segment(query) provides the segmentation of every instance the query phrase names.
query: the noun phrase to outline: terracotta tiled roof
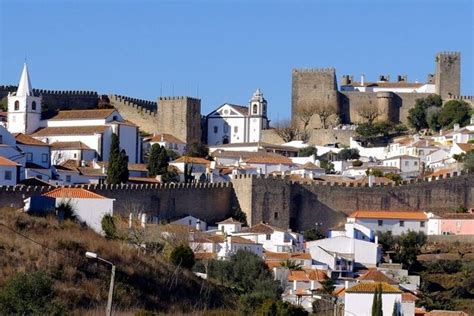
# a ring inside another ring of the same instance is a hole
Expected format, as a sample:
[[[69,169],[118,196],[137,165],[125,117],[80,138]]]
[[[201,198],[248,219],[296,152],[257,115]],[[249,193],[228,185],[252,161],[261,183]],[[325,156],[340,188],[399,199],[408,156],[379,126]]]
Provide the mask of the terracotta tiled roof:
[[[131,171],[137,171],[148,172],[147,166],[146,164],[132,163],[128,163],[128,170]]]
[[[250,157],[244,161],[249,164],[274,164],[291,165],[293,164],[291,160],[287,157],[275,154],[271,155],[265,154],[267,155],[263,154],[262,155],[258,155]]]
[[[82,188],[72,188],[60,187],[46,193],[42,195],[45,196],[51,197],[72,198],[78,198],[99,199],[105,199],[105,197],[90,191],[86,190]]]
[[[50,144],[53,151],[54,150],[62,149],[65,150],[90,150],[92,149],[80,141],[72,141],[70,142],[55,142]]]
[[[289,271],[288,277],[288,281],[309,281],[309,279],[307,276],[305,271]]]
[[[265,261],[266,264],[270,270],[273,270],[273,268],[277,268],[281,267],[281,261]]]
[[[340,288],[336,288],[333,292],[333,295],[340,297],[342,297],[345,293],[345,287],[338,287]]]
[[[383,219],[397,219],[418,220],[427,220],[427,215],[420,211],[372,211],[360,210],[354,212],[347,217],[352,218],[360,218]]]
[[[256,244],[254,241],[240,237],[241,236],[230,236],[231,238],[231,243],[242,244]],[[223,235],[212,235],[208,237],[208,239],[214,242],[221,243],[225,242],[225,236]]]
[[[171,162],[172,163],[185,163],[202,164],[206,164],[206,165],[210,164],[210,161],[203,158],[197,157],[182,156],[177,159]]]
[[[310,260],[312,259],[310,253],[300,253],[280,252],[272,252],[266,251],[265,254],[265,259],[268,260],[279,260],[281,261],[290,259],[299,260]]]
[[[374,293],[379,286],[380,284],[382,287],[382,293],[401,293],[403,292],[399,289],[387,283],[381,282],[363,282],[351,287],[347,289],[346,288],[346,293]]]
[[[388,158],[384,159],[384,161],[386,161],[396,159],[408,159],[419,160],[420,158],[415,156],[405,155],[397,155],[399,156],[395,156]]]
[[[323,281],[329,279],[329,278],[325,272],[326,271],[316,269],[312,269],[310,270],[306,270],[307,275],[310,280],[321,281]]]
[[[231,217],[228,218],[220,222],[217,222],[217,224],[242,224],[242,223],[238,221]]]
[[[456,143],[456,144],[459,148],[465,152],[469,152],[474,150],[474,143]]]
[[[87,119],[104,119],[110,116],[113,112],[117,111],[114,109],[91,109],[87,110],[71,110],[59,111],[57,115],[49,120],[66,120]]]
[[[151,137],[145,138],[144,141],[151,142],[164,142],[176,144],[187,144],[173,135],[164,133],[162,134],[158,134]]]
[[[215,259],[217,258],[217,254],[215,253],[199,252],[194,254],[195,259],[200,260],[206,260]]]
[[[78,167],[77,169],[82,175],[96,177],[105,177],[106,175],[102,170],[101,168],[83,167]]]
[[[161,182],[154,177],[129,177],[129,182],[134,183],[158,183]]]
[[[377,270],[378,269],[369,269],[369,271],[365,274],[359,277],[358,280],[362,281],[366,281],[383,282],[394,285],[398,283],[397,282],[393,280],[382,272]]]
[[[63,170],[77,171],[78,163],[76,160],[70,159],[68,160],[67,160],[58,165],[54,166],[58,169]]]
[[[42,136],[65,135],[83,135],[100,134],[106,131],[110,127],[106,126],[70,126],[66,127],[47,127],[37,130],[32,136],[40,137]]]
[[[456,311],[438,310],[433,310],[431,311],[426,313],[425,316],[469,316],[468,314],[462,311]]]
[[[5,157],[1,156],[0,157],[0,166],[19,166],[19,164]]]
[[[17,133],[12,135],[16,136],[15,137],[17,143],[27,145],[45,146],[49,146],[49,145],[28,135],[26,135],[21,133]]]
[[[402,293],[402,302],[415,302],[417,299],[418,301],[418,297],[417,297],[411,293],[409,292],[406,292]]]
[[[284,230],[267,224],[261,223],[260,223],[241,231],[241,233],[263,234],[271,234],[275,232],[276,231],[284,231]]]
[[[324,170],[324,169],[317,166],[313,163],[312,162],[308,162],[304,164],[299,168],[303,169],[310,170]]]

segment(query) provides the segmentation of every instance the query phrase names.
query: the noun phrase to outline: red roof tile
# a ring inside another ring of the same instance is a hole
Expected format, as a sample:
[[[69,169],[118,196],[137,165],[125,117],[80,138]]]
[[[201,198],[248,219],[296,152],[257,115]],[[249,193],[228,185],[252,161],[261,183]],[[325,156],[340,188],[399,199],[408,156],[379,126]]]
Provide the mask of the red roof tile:
[[[19,164],[5,157],[1,156],[0,157],[0,165],[3,166],[19,166]]]
[[[396,219],[417,220],[427,220],[427,215],[420,211],[382,211],[384,210],[376,211],[372,211],[360,210],[354,212],[347,217],[352,218],[360,218],[383,219]]]
[[[60,187],[46,193],[42,195],[44,196],[53,197],[58,198],[56,197],[65,198],[77,198],[98,199],[106,199],[105,197],[90,191],[86,190],[82,188],[72,188]]]

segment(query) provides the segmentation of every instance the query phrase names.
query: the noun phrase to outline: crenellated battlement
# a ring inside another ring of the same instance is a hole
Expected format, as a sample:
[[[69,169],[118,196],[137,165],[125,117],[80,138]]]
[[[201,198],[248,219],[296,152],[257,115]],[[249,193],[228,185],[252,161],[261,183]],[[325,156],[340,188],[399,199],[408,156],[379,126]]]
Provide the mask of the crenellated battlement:
[[[119,95],[114,95],[112,94],[108,96],[112,105],[117,105],[117,103],[126,106],[130,107],[144,114],[149,115],[156,118],[157,112],[157,103],[152,101],[143,100]]]
[[[457,95],[450,95],[449,98],[451,100],[461,100],[472,101],[474,100],[474,96]]]
[[[184,100],[201,101],[199,100],[201,99],[192,97],[186,96],[168,96],[164,97],[159,97],[158,100],[164,100],[162,101],[173,100]]]
[[[61,95],[68,96],[94,96],[98,97],[98,92],[96,91],[75,90],[55,90],[37,89],[33,89],[34,94],[41,95],[54,95],[63,96]]]
[[[444,52],[440,52],[435,56],[454,56],[458,57],[462,54],[460,52],[450,51],[442,51]]]
[[[296,68],[291,71],[294,73],[302,72],[305,73],[328,73],[335,74],[335,68],[333,67],[330,67],[326,68]]]

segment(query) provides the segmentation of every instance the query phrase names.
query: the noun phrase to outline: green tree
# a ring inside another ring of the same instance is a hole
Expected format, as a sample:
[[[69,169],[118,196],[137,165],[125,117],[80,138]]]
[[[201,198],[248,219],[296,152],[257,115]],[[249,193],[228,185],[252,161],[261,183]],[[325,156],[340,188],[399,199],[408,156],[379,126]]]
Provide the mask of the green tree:
[[[331,296],[332,296],[335,288],[335,284],[334,280],[330,279],[328,279],[321,282],[320,282],[322,286],[322,292]]]
[[[189,246],[181,245],[179,245],[173,249],[170,255],[170,259],[171,261],[174,265],[182,267],[186,269],[191,269],[194,265],[195,261],[194,254],[192,250]]]
[[[37,272],[19,273],[7,280],[0,290],[0,314],[5,315],[62,315],[66,314],[66,310],[61,304],[56,301],[52,280],[45,272]]]
[[[188,164],[189,163],[185,163],[184,168],[184,181],[185,183],[189,183],[193,181],[195,177],[192,174],[193,170],[193,166]]]
[[[360,157],[359,150],[355,148],[343,148],[337,155],[337,159],[340,160],[345,160],[343,161],[350,160],[359,159]]]
[[[395,244],[394,251],[395,249],[395,255],[394,259],[399,262],[403,264],[404,267],[410,270],[413,269],[414,265],[418,263],[417,256],[421,253],[421,249],[425,244],[427,239],[426,235],[422,232],[409,231],[406,233],[402,233]]]
[[[450,100],[444,104],[439,114],[438,120],[441,127],[444,128],[449,128],[447,129],[453,128],[454,124],[460,124],[461,127],[465,126],[469,124],[470,120],[471,109],[468,103],[462,100]]]
[[[110,214],[106,214],[106,215],[102,217],[101,224],[102,229],[106,238],[109,239],[113,239],[116,237],[117,233],[117,229],[115,223],[114,217]]]
[[[426,119],[429,129],[436,132],[440,130],[441,126],[439,122],[439,116],[441,109],[440,107],[432,106],[428,108],[427,108],[425,112],[426,114]]]
[[[128,158],[124,150],[120,151],[120,144],[118,136],[116,134],[112,134],[111,141],[107,174],[107,182],[110,184],[115,184],[124,183],[128,181],[129,172],[128,171]]]
[[[303,270],[302,265],[293,260],[289,259],[286,260],[280,263],[280,266],[289,270],[294,270],[299,271]]]
[[[73,206],[71,200],[62,200],[56,207],[56,213],[60,220],[65,220],[69,219],[75,221],[76,217]]]
[[[8,111],[8,97],[7,96],[3,97],[0,101],[0,110],[3,111]]]
[[[307,147],[299,149],[298,153],[298,157],[309,157],[313,155],[317,155],[317,148],[316,148],[313,146],[307,146]]]
[[[395,182],[396,184],[400,184],[403,180],[403,179],[400,174],[392,173],[387,173],[385,176],[386,178],[391,180]]]
[[[194,157],[198,157],[205,158],[209,156],[209,150],[207,146],[201,143],[195,142],[189,145],[186,151],[186,156]]]
[[[246,213],[242,211],[240,207],[236,206],[233,206],[232,209],[231,217],[240,222],[245,226],[248,226]]]
[[[158,144],[153,144],[150,150],[147,167],[150,176],[155,176],[159,174],[160,174],[161,165],[162,163],[160,159],[161,159],[161,153],[163,152],[163,148]]]
[[[383,312],[382,307],[383,306],[382,299],[382,285],[379,283],[377,287],[374,292],[374,294],[372,306],[372,310],[371,315],[374,316],[383,316]]]
[[[320,163],[320,167],[324,169],[325,169],[326,173],[330,174],[333,173],[334,173],[334,164],[332,162],[325,160],[321,160]]]
[[[428,108],[435,107],[441,107],[442,103],[442,98],[438,95],[430,95],[426,97],[415,100],[415,106],[409,110],[408,121],[410,125],[418,131],[422,129],[428,128],[429,126],[427,119],[427,114],[426,112]]]
[[[474,151],[471,151],[467,153],[465,158],[464,161],[463,165],[463,169],[468,171],[470,172],[474,172]]]
[[[306,241],[310,241],[322,239],[326,237],[320,230],[315,228],[310,228],[312,229],[305,230],[303,234],[305,242]]]

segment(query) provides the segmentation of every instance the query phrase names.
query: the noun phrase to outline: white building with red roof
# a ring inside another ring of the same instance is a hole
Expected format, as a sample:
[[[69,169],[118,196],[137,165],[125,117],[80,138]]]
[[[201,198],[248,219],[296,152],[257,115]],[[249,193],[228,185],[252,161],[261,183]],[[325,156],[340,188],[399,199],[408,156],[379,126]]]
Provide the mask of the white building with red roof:
[[[386,232],[389,231],[394,235],[400,235],[409,231],[422,232],[426,234],[427,230],[428,217],[427,214],[421,211],[395,211],[373,210],[358,210],[349,215],[347,219],[347,223],[358,223],[374,231]]]
[[[90,228],[99,233],[103,233],[101,223],[102,218],[108,214],[113,216],[113,204],[114,200],[82,188],[59,187],[39,196],[33,196],[25,200],[25,205],[24,210],[28,212],[34,212],[45,213],[54,211],[58,206],[65,203],[70,205],[78,221],[86,223]]]
[[[21,165],[14,161],[2,156],[0,156],[0,185],[7,185],[12,186],[17,184],[20,180],[20,169]]]

